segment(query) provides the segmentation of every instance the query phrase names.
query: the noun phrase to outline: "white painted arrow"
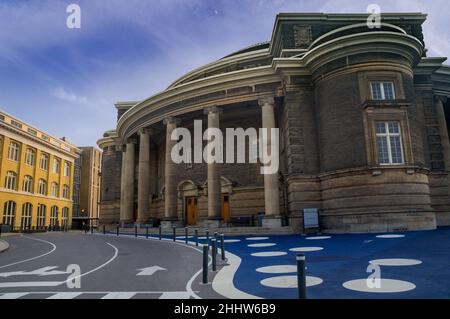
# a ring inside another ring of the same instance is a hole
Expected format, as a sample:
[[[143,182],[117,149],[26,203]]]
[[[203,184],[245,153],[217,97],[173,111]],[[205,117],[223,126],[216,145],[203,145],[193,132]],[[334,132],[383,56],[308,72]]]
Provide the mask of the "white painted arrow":
[[[154,274],[155,272],[160,271],[164,271],[168,270],[159,266],[151,266],[146,268],[138,269],[138,271],[141,271],[136,275],[139,276],[150,276]]]
[[[65,274],[69,274],[65,271],[61,271],[53,270],[59,267],[57,266],[48,266],[36,270],[27,272],[25,271],[18,271],[12,272],[0,273],[0,277],[7,278],[7,277],[16,276],[32,275],[43,276],[60,275]]]

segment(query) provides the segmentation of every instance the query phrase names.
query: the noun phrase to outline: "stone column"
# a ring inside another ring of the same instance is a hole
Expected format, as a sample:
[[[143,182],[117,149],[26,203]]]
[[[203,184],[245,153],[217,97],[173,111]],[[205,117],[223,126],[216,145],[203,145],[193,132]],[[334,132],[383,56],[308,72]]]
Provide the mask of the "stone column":
[[[126,158],[125,145],[121,145],[120,148],[122,152],[121,174],[121,183],[120,204],[120,223],[122,223],[122,221],[126,220],[125,200],[124,196],[125,190],[125,168]]]
[[[265,216],[263,222],[263,227],[281,227],[280,202],[278,172],[277,173],[268,175],[269,174],[264,175],[265,212]],[[268,153],[271,153],[271,148],[272,142],[279,142],[271,140],[271,129],[276,128],[275,121],[274,106],[275,102],[273,96],[268,98],[263,98],[258,101],[262,111],[262,128],[267,129],[267,140]]]
[[[208,221],[205,222],[205,226],[212,227],[219,227],[222,218],[221,189],[221,177],[219,163],[208,163],[207,166],[207,171],[208,203]],[[221,110],[216,107],[211,107],[204,110],[204,112],[208,117],[208,128],[215,128],[220,129],[220,116]]]
[[[138,202],[137,219],[137,223],[143,223],[147,221],[149,217],[149,201],[150,169],[150,130],[146,129],[139,130],[140,140],[139,157],[138,180]]]
[[[135,161],[135,141],[131,139],[126,143],[125,158],[125,164],[123,178],[124,176],[123,191],[123,210],[121,210],[121,224],[135,222],[133,217],[134,213],[134,195]]]
[[[445,168],[446,171],[450,171],[450,144],[447,125],[446,120],[444,108],[444,104],[446,101],[446,97],[435,96],[435,104],[437,116],[439,124],[439,129],[441,141],[443,156],[444,156]]]
[[[172,141],[171,136],[172,132],[176,129],[181,120],[171,117],[164,119],[164,123],[166,126],[166,139],[165,162],[165,219],[161,226],[166,227],[171,227],[178,219],[178,200],[177,187],[175,183],[176,175],[176,164],[172,160],[171,156],[171,152],[172,148],[176,145],[177,141]]]

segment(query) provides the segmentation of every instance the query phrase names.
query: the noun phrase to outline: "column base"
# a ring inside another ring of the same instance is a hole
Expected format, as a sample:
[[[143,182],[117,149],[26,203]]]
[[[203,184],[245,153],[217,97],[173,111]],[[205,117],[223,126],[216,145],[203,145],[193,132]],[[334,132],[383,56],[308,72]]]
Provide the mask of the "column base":
[[[262,220],[262,227],[269,228],[277,228],[282,227],[282,223],[281,216],[264,216]]]
[[[132,220],[121,220],[120,222],[120,226],[121,228],[125,228],[125,226],[133,226],[134,228],[134,221]]]
[[[181,222],[175,219],[170,219],[172,220],[166,219],[168,220],[162,220],[160,224],[162,229],[172,229],[172,227],[181,227],[183,226]]]
[[[222,220],[222,218],[211,218],[203,221],[203,227],[208,228],[220,228]]]

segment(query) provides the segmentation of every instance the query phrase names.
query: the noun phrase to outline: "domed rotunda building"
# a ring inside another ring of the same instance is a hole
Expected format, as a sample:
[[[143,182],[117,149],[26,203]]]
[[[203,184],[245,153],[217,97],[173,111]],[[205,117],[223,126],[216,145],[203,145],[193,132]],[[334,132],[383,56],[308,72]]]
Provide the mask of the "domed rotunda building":
[[[382,14],[381,25],[372,29],[367,24],[368,14],[308,14],[290,13],[277,15],[270,41],[251,46],[190,72],[177,80],[165,90],[142,101],[120,102],[116,104],[118,119],[116,129],[106,132],[98,144],[103,150],[100,224],[145,224],[162,222],[164,226],[178,225],[220,227],[255,225],[276,229],[286,226],[301,232],[304,209],[319,209],[321,229],[330,232],[376,232],[433,229],[440,225],[450,225],[450,145],[448,129],[450,118],[450,67],[444,65],[445,57],[427,57],[422,27],[427,15],[418,13]],[[220,128],[223,133],[228,128],[279,129],[279,171],[273,174],[261,174],[261,162],[250,161],[252,154],[246,146],[246,163],[175,163],[170,156],[176,142],[169,137],[176,128],[187,128],[193,140],[202,138],[193,127],[202,120],[202,132],[208,128]]]

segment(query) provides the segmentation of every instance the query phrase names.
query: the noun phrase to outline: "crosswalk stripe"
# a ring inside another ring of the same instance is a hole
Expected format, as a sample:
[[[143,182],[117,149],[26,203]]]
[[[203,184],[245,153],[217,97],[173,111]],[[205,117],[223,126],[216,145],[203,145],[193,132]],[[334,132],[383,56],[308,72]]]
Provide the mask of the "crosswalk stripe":
[[[81,292],[63,292],[52,295],[46,299],[73,299],[82,294]]]
[[[22,297],[28,295],[28,293],[6,293],[2,295],[1,294],[0,299],[17,299]]]
[[[137,294],[134,292],[112,292],[107,294],[101,299],[130,299]]]
[[[158,298],[161,299],[190,299],[191,295],[187,292],[165,292]]]

